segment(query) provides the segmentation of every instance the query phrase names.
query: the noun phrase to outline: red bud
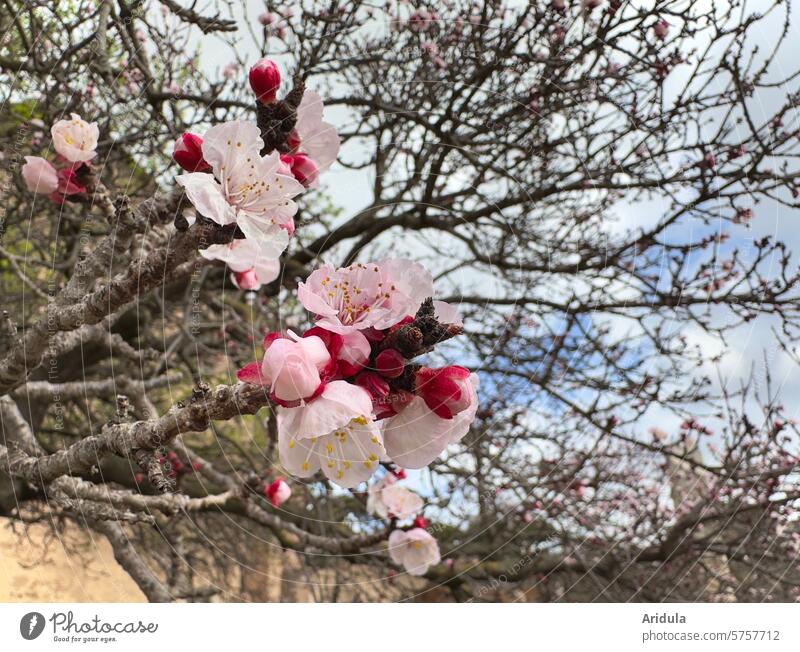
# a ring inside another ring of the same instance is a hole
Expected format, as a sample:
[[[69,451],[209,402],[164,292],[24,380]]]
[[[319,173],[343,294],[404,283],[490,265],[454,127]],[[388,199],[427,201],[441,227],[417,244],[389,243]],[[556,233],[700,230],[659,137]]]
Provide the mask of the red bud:
[[[390,388],[386,380],[376,373],[369,371],[365,371],[358,375],[355,380],[355,384],[368,391],[373,398],[378,399],[388,397]]]
[[[191,133],[185,133],[179,137],[175,143],[173,153],[173,158],[182,168],[188,172],[202,172],[211,170],[211,166],[203,159],[202,146],[203,140],[201,136]]]
[[[281,80],[279,68],[275,62],[269,59],[265,58],[260,60],[250,69],[249,76],[249,80],[251,87],[259,102],[263,104],[270,104],[276,101],[277,92],[280,86]]]
[[[295,179],[305,187],[309,187],[315,184],[319,176],[319,169],[315,162],[305,154],[299,153],[292,155],[284,156],[280,159],[289,164],[291,172]]]
[[[396,378],[402,374],[405,366],[405,361],[402,355],[396,349],[386,349],[378,354],[375,359],[375,367],[378,372],[385,377],[390,378]]]

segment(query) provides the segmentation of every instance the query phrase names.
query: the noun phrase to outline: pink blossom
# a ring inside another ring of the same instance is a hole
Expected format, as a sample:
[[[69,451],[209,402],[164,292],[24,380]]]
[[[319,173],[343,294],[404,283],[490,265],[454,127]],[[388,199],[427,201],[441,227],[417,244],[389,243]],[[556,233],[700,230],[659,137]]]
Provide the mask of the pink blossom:
[[[240,370],[238,378],[246,382],[268,385],[271,390],[271,398],[285,405],[314,398],[322,391],[324,371],[330,366],[331,358],[322,340],[317,337],[300,338],[290,332],[290,337],[265,337],[265,353],[259,368],[253,368],[253,363]]]
[[[262,12],[258,17],[258,21],[261,25],[266,26],[277,22],[278,18],[275,14],[268,12]]]
[[[207,161],[203,158],[202,148],[203,142],[203,138],[199,135],[187,132],[183,134],[176,140],[173,150],[173,158],[182,168],[188,172],[203,172],[210,171],[211,167]]]
[[[416,392],[418,396],[422,397],[429,409],[442,418],[448,419],[470,407],[474,397],[471,391],[470,374],[468,369],[458,366],[449,366],[441,369],[434,369],[423,367],[418,370],[416,376]]]
[[[420,45],[420,49],[423,54],[428,57],[431,58],[435,57],[439,55],[439,48],[434,42],[430,41],[426,41]]]
[[[227,79],[233,78],[238,72],[239,68],[239,64],[236,62],[231,62],[224,67],[222,71],[223,76]]]
[[[434,299],[433,304],[436,318],[440,323],[450,325],[463,326],[462,317],[456,308],[446,302]]]
[[[25,158],[26,163],[22,167],[21,173],[29,191],[40,194],[49,194],[57,190],[59,183],[57,172],[53,165],[41,157],[27,156]]]
[[[380,430],[370,416],[372,407],[369,395],[362,389],[345,381],[333,381],[326,384],[321,395],[303,406],[292,408],[277,408],[280,464],[294,475],[304,478],[312,476],[320,469],[333,482],[344,488],[351,488],[368,479],[378,468],[380,459],[386,456]]]
[[[289,236],[283,228],[280,233],[275,233],[275,237],[268,241],[259,241],[248,239],[237,239],[226,245],[213,245],[199,252],[207,260],[219,260],[225,262],[235,275],[248,274],[247,278],[234,276],[235,284],[241,289],[255,290],[277,278],[280,272],[279,256],[288,243]],[[243,282],[250,282],[249,287],[244,287]]]
[[[91,160],[96,154],[96,149],[99,136],[99,130],[96,123],[88,123],[81,119],[78,114],[73,113],[70,120],[59,120],[50,128],[55,151],[68,161],[73,162],[85,162]]]
[[[414,528],[408,531],[394,530],[389,537],[389,553],[393,562],[402,566],[410,575],[419,576],[424,575],[430,566],[438,564],[441,560],[438,544],[433,536],[423,529],[419,528]]]
[[[368,417],[371,413],[371,402],[368,392],[344,380],[334,380],[326,384],[321,394],[313,400],[294,408],[287,408],[278,412],[282,417],[282,423],[290,436],[300,439],[309,439],[335,430],[349,423],[352,419],[363,416]]]
[[[388,474],[378,483],[376,489],[370,488],[368,498],[367,511],[383,519],[394,518],[401,520],[415,517],[421,510],[424,504],[422,499],[415,493],[403,486],[396,483],[394,476]]]
[[[432,27],[435,16],[424,9],[413,12],[408,19],[408,25],[411,30],[418,32],[422,32],[426,31]]]
[[[289,499],[292,493],[291,489],[282,477],[278,477],[277,479],[264,488],[264,495],[269,499],[273,506],[277,507],[279,506]]]
[[[385,488],[395,484],[398,479],[393,473],[386,473],[381,479],[369,486],[368,491],[366,508],[368,513],[379,516],[381,518],[388,518],[388,512],[382,500],[382,493]]]
[[[398,323],[407,316],[415,314],[423,300],[433,294],[432,277],[421,265],[405,259],[387,259],[378,263],[356,263],[345,268],[334,269],[327,264],[314,271],[298,289],[298,297],[305,308],[317,316],[317,324],[334,332],[343,333],[370,328],[385,329]]]
[[[472,373],[469,388],[470,406],[449,419],[441,418],[432,411],[421,397],[415,396],[405,405],[400,407],[396,415],[386,419],[383,423],[384,442],[389,457],[397,464],[406,468],[417,469],[425,467],[440,455],[449,445],[458,441],[467,433],[477,411],[478,404],[476,392],[478,385],[478,376]]]
[[[280,87],[281,79],[280,70],[275,62],[267,58],[263,58],[251,67],[249,74],[249,79],[250,85],[258,100],[263,104],[270,104],[275,102],[277,97],[277,93]]]
[[[285,233],[280,227],[292,224],[292,217],[298,208],[291,198],[303,191],[303,187],[292,178],[278,174],[279,156],[278,152],[262,157],[259,153],[263,146],[259,129],[255,124],[244,121],[233,121],[214,126],[206,132],[202,145],[203,158],[212,166],[213,174],[196,172],[180,175],[175,180],[185,188],[187,196],[199,213],[221,225],[236,223],[247,238],[257,240],[265,246],[285,241]]]
[[[336,159],[340,145],[340,140],[335,127],[323,120],[324,105],[321,97],[314,91],[306,90],[297,111],[297,122],[288,142],[292,148],[292,154],[303,153],[307,154],[320,172],[329,168]],[[310,187],[316,187],[315,179]]]
[[[654,24],[653,29],[655,34],[658,39],[663,40],[668,36],[669,30],[669,24],[666,20],[660,19]]]

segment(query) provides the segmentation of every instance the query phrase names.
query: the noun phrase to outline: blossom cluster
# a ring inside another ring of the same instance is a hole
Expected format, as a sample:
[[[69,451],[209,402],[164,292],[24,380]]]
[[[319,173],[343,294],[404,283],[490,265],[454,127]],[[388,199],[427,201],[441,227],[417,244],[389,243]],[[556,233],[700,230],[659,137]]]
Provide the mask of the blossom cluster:
[[[56,153],[58,168],[42,157],[26,156],[21,172],[28,190],[35,193],[48,195],[52,201],[60,205],[68,198],[85,196],[87,189],[82,179],[84,173],[89,169],[90,161],[95,157],[99,134],[97,123],[87,123],[77,114],[73,113],[70,118],[56,121],[51,128],[52,143]]]
[[[226,245],[213,245],[200,252],[205,258],[225,262],[233,273],[234,283],[241,289],[256,290],[279,275],[278,258],[285,249],[294,231],[293,217],[298,209],[293,199],[306,189],[318,186],[320,172],[326,170],[337,158],[339,147],[339,137],[334,127],[323,120],[323,101],[317,93],[306,89],[296,112],[296,121],[286,143],[288,151],[263,153],[264,145],[258,125],[252,122],[237,120],[213,126],[202,136],[192,133],[182,134],[174,145],[173,158],[187,172],[176,179],[199,214],[221,226],[236,225],[244,237]],[[262,59],[250,69],[249,82],[258,102],[266,106],[276,103],[281,81],[278,65],[268,59]]]
[[[241,381],[264,386],[277,407],[278,445],[281,466],[295,477],[309,478],[320,472],[342,488],[352,488],[370,479],[382,466],[392,470],[369,488],[368,510],[377,517],[396,521],[415,519],[412,528],[394,528],[389,538],[390,556],[411,574],[422,574],[440,559],[439,547],[419,515],[423,505],[421,498],[396,482],[405,468],[418,469],[427,466],[451,444],[462,439],[476,415],[478,377],[462,366],[432,368],[412,361],[442,341],[460,333],[463,327],[457,311],[447,303],[433,300],[434,290],[431,274],[419,264],[406,259],[387,259],[376,262],[358,263],[339,269],[326,265],[316,269],[296,291],[301,304],[314,316],[314,324],[301,334],[291,331],[266,334],[262,359],[244,366],[237,374]]]
[[[401,467],[419,469],[431,463],[451,443],[463,438],[475,416],[477,376],[458,366],[433,369],[408,361],[444,338],[460,332],[461,326],[456,310],[443,302],[432,302],[433,279],[421,265],[405,259],[388,259],[374,263],[356,263],[338,270],[326,265],[314,271],[298,289],[298,299],[315,318],[316,324],[303,333],[268,333],[264,339],[264,358],[239,370],[239,380],[266,386],[277,409],[281,464],[292,474],[305,479],[321,470],[332,482],[349,489],[369,479],[384,462],[391,461]]]
[[[314,318],[314,324],[303,333],[276,332],[265,335],[263,358],[240,369],[239,380],[264,386],[276,407],[281,467],[298,478],[309,478],[320,472],[340,487],[350,489],[368,480],[383,468],[388,470],[369,490],[368,509],[373,516],[391,521],[390,557],[412,574],[422,574],[440,559],[439,549],[422,516],[423,499],[397,481],[405,477],[404,468],[424,468],[465,435],[477,412],[477,376],[462,366],[429,367],[414,360],[462,331],[461,319],[454,307],[434,299],[433,276],[420,265],[407,259],[389,259],[337,268],[325,264],[313,272],[296,290],[300,303]],[[234,274],[234,281],[240,289],[255,289],[279,276],[279,259],[294,232],[295,196],[318,185],[320,172],[331,166],[339,152],[337,130],[323,120],[323,102],[316,93],[305,89],[294,113],[296,121],[280,151],[266,151],[260,125],[241,119],[212,126],[203,135],[184,133],[175,144],[172,157],[186,172],[175,178],[195,210],[186,218],[191,224],[199,217],[224,227],[235,226],[233,242],[201,249],[202,257],[225,262]],[[96,155],[99,129],[73,114],[71,119],[57,122],[51,130],[60,170],[43,158],[29,157],[21,173],[29,189],[62,202],[65,197],[87,192],[88,164]],[[281,76],[276,64],[265,58],[250,69],[250,85],[258,103],[268,108],[277,102]],[[280,476],[262,487],[262,495],[276,508],[291,498],[291,486]],[[170,453],[171,478],[198,469]]]

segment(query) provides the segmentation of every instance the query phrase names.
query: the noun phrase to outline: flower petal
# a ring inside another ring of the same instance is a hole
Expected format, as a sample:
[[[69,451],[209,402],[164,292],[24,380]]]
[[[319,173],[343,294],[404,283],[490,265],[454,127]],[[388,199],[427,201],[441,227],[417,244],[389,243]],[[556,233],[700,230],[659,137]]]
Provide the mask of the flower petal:
[[[458,326],[463,326],[463,320],[458,310],[450,304],[444,301],[434,300],[433,304],[435,312],[435,316],[438,321],[443,324],[450,324]]]
[[[296,408],[278,408],[278,428],[287,432],[300,439],[323,436],[349,423],[353,418],[371,415],[372,403],[370,395],[363,389],[344,381],[335,381],[328,383],[320,396],[304,405]]]
[[[279,428],[278,445],[281,465],[292,475],[303,478],[310,477],[319,470],[320,466],[319,456],[316,451],[318,440],[314,439],[298,439],[287,431]]]
[[[267,384],[266,381],[261,372],[261,364],[258,362],[253,362],[248,364],[237,372],[237,378],[241,381],[246,383],[262,385]]]
[[[451,419],[443,419],[432,412],[421,397],[416,397],[395,416],[386,420],[384,427],[384,444],[388,454],[395,463],[403,467],[417,469],[425,467],[440,455],[448,445],[460,440],[467,433],[476,413],[478,402],[474,395],[470,407],[459,413]],[[474,393],[478,385],[478,377],[473,373],[470,377],[470,390]]]
[[[379,467],[380,458],[385,454],[379,428],[371,418],[358,417],[343,427],[319,440],[320,465],[324,473],[331,481],[344,488],[351,488],[369,479]]]
[[[215,176],[221,181],[227,178],[241,176],[243,171],[250,163],[246,158],[261,159],[260,151],[263,146],[259,128],[256,124],[248,121],[237,120],[219,124],[212,127],[204,134],[202,147],[203,157],[212,167]]]
[[[222,186],[214,179],[213,175],[206,173],[188,173],[176,177],[177,183],[185,188],[187,196],[198,212],[222,226],[236,222],[236,211],[228,202],[222,191]]]

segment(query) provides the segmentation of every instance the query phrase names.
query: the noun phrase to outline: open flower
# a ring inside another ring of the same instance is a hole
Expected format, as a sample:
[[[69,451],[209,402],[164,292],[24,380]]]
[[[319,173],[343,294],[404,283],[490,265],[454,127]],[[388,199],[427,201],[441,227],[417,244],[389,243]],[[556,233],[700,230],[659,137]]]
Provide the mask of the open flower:
[[[293,475],[304,478],[309,477],[320,470],[333,482],[344,488],[351,488],[368,479],[378,468],[380,459],[385,456],[380,430],[371,417],[371,399],[365,391],[345,381],[333,381],[326,385],[321,395],[308,403],[299,407],[278,409],[279,454],[282,466]]]
[[[239,371],[238,378],[245,382],[267,385],[271,390],[271,398],[282,404],[290,404],[316,397],[323,389],[323,373],[331,363],[331,357],[321,339],[313,336],[301,338],[291,333],[289,339],[278,334],[269,334],[264,341],[265,352],[261,363],[252,363]]]
[[[414,528],[407,531],[397,530],[393,531],[388,540],[390,557],[394,563],[402,566],[410,575],[419,576],[424,575],[430,566],[437,564],[441,561],[440,551],[435,538],[422,528]]]
[[[40,194],[49,194],[55,192],[59,185],[59,180],[57,171],[48,161],[40,157],[26,156],[21,172],[26,185],[29,191]]]
[[[262,241],[270,241],[276,238],[282,225],[288,229],[297,208],[291,198],[303,191],[303,186],[294,179],[278,173],[280,160],[278,152],[262,157],[259,153],[263,146],[259,129],[255,124],[244,121],[233,121],[214,126],[206,132],[202,145],[203,158],[212,168],[213,174],[197,172],[180,175],[175,180],[184,187],[189,199],[199,213],[221,225],[236,223],[247,238]]]
[[[430,409],[423,398],[416,396],[404,406],[399,409],[398,413],[383,422],[384,443],[389,457],[400,466],[413,469],[424,468],[441,454],[447,446],[460,440],[468,431],[477,411],[477,400],[476,391],[478,384],[478,376],[472,373],[469,377],[469,385],[465,387],[470,403],[468,407],[451,418],[442,418]]]
[[[393,326],[409,315],[415,314],[423,300],[433,294],[432,276],[421,265],[405,259],[387,259],[377,263],[356,263],[344,268],[335,269],[327,264],[318,268],[298,288],[298,297],[306,309],[317,316],[317,325],[337,333],[343,333],[370,328],[383,329]]]
[[[382,493],[384,489],[395,484],[398,479],[393,473],[388,473],[376,482],[369,486],[368,491],[366,508],[368,513],[384,518],[388,518],[388,512],[382,499]]]
[[[225,262],[234,274],[233,279],[239,289],[255,290],[277,278],[280,272],[279,256],[288,243],[289,235],[284,229],[278,229],[271,240],[264,239],[260,241],[248,239],[238,239],[226,245],[214,245],[199,251],[203,257],[210,260],[219,260]]]
[[[77,114],[73,113],[70,120],[59,120],[51,128],[53,144],[58,154],[68,161],[73,162],[85,162],[91,160],[96,154],[97,143],[99,136],[99,130],[96,123],[87,123]]]
[[[415,493],[403,486],[396,483],[396,479],[393,475],[389,474],[368,490],[367,511],[383,519],[396,518],[401,520],[415,517],[423,507],[423,500]]]

